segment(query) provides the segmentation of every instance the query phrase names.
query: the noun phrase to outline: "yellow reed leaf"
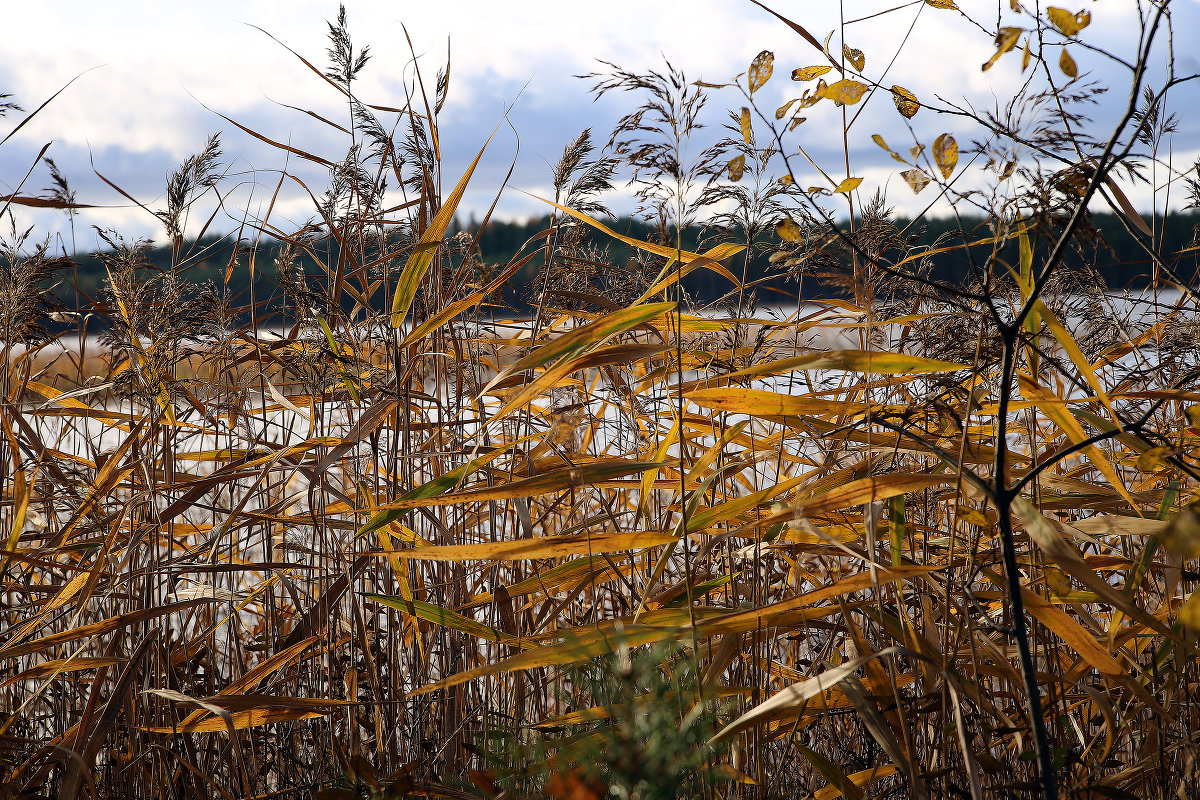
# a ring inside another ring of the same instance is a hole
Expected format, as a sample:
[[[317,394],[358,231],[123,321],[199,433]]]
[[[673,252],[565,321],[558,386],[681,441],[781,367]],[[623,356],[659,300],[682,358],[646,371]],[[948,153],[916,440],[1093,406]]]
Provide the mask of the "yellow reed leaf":
[[[891,88],[894,103],[899,113],[907,119],[911,119],[920,109],[920,104],[915,95],[905,88],[894,84]]]
[[[846,194],[854,190],[863,182],[862,178],[851,177],[843,180],[839,184],[833,191],[835,193],[841,193]]]
[[[763,86],[772,77],[773,69],[774,55],[771,51],[763,50],[753,59],[750,67],[748,79],[749,89],[751,95]]]
[[[933,145],[932,152],[935,162],[945,179],[949,179],[958,161],[959,153],[957,143],[954,137],[947,132],[937,137]]]
[[[794,81],[811,81],[829,72],[833,67],[826,65],[819,65],[800,68],[793,70],[791,76]]]
[[[1076,36],[1081,30],[1089,25],[1091,21],[1091,13],[1085,9],[1077,13],[1073,13],[1065,9],[1051,6],[1047,10],[1046,14],[1051,23],[1062,33],[1067,36]]]

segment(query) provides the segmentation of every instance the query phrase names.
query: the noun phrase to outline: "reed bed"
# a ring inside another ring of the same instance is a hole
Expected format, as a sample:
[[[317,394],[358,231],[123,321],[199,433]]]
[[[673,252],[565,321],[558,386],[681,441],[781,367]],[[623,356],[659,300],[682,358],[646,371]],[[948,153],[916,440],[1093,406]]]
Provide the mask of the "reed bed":
[[[837,118],[848,143],[851,116],[872,91],[907,118],[940,108],[870,81],[862,52],[832,53],[794,20],[802,96],[773,116],[754,100],[774,69],[766,51],[723,91],[742,93],[728,129],[710,141],[698,123],[709,91],[672,68],[640,74],[603,64],[594,91],[626,93],[638,105],[601,148],[585,131],[556,165],[553,222],[508,264],[487,264],[470,233],[446,234],[471,174],[443,176],[437,117],[449,87],[448,68],[389,105],[370,105],[354,92],[369,51],[356,48],[343,12],[331,25],[330,69],[298,63],[343,94],[348,153],[334,158],[278,145],[331,175],[310,224],[295,232],[249,217],[229,271],[248,268],[261,235],[280,241],[278,290],[269,299],[187,284],[189,207],[221,185],[218,137],[172,175],[160,218],[177,257],[168,273],[146,271],[143,244],[107,234],[105,294],[71,317],[44,290],[71,266],[65,253],[13,241],[0,280],[5,360],[1,381],[0,776],[4,797],[862,798],[866,797],[1196,797],[1200,520],[1197,499],[1200,375],[1194,253],[1163,254],[1140,232],[1159,283],[1140,297],[1111,292],[1100,279],[1085,206],[1102,188],[1137,232],[1147,225],[1109,176],[1161,142],[1171,122],[1135,73],[1130,108],[1109,142],[1076,132],[1076,106],[1090,98],[1049,44],[1031,55],[1051,86],[1015,99],[1040,113],[1028,132],[1012,118],[980,117],[976,158],[1023,141],[1037,156],[1011,164],[993,157],[995,195],[955,194],[959,145],[948,134],[912,157],[907,182],[989,210],[988,224],[938,246],[964,255],[964,280],[944,284],[923,271],[934,249],[916,245],[879,199],[860,203],[851,171],[821,191],[800,191],[793,172],[795,112]],[[657,241],[623,241],[637,256],[617,265],[586,231],[604,233],[604,193],[631,173],[644,214],[662,223]],[[761,254],[796,278],[804,304],[777,314],[757,302],[750,258]],[[1054,9],[1024,18],[1030,31],[1071,45],[1085,18]],[[504,283],[524,267],[538,270],[530,316],[496,307]],[[728,281],[728,297],[706,309],[689,302],[684,274],[712,270]],[[679,231],[696,220],[709,225],[700,253],[683,250]],[[1021,31],[1000,28],[996,58],[1019,59]],[[838,299],[808,300],[804,285],[837,285]],[[50,313],[76,327],[61,335],[41,327]],[[1144,8],[1146,32],[1163,21],[1164,4]],[[829,197],[851,210],[851,222],[835,223]],[[1148,61],[1155,36],[1145,35],[1136,65]],[[64,180],[54,203],[73,209]],[[1093,259],[1068,266],[1068,247]],[[928,13],[960,13],[931,0]]]

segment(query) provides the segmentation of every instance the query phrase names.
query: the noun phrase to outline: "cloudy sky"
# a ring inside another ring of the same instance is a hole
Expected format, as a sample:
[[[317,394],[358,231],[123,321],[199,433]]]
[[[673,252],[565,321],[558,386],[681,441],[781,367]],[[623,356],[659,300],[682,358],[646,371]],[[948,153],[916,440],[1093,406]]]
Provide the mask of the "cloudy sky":
[[[97,243],[88,225],[117,228],[126,234],[163,238],[155,219],[99,180],[97,171],[153,210],[163,204],[165,176],[184,158],[201,148],[208,133],[223,132],[226,212],[218,212],[212,228],[227,232],[239,224],[238,213],[264,214],[280,173],[286,166],[321,190],[325,176],[240,133],[219,114],[279,141],[340,161],[348,143],[329,128],[302,111],[343,122],[346,108],[335,91],[314,75],[280,42],[324,69],[328,21],[337,14],[336,3],[309,0],[210,0],[207,4],[161,0],[60,0],[10,5],[4,12],[7,44],[0,60],[0,88],[29,112],[74,78],[73,84],[0,149],[0,195],[14,190],[31,167],[41,146],[53,141],[50,152],[77,192],[79,201],[105,207],[88,212],[76,223],[81,250]],[[573,76],[598,70],[599,58],[635,71],[661,67],[665,56],[691,79],[725,84],[746,67],[761,49],[776,53],[775,77],[755,95],[767,114],[805,87],[788,79],[793,67],[822,64],[823,57],[793,31],[747,0],[608,0],[600,5],[542,1],[442,0],[440,3],[347,1],[348,24],[356,44],[371,46],[372,58],[358,87],[359,96],[371,104],[402,106],[406,83],[412,79],[406,27],[428,82],[445,60],[448,41],[451,59],[450,95],[440,118],[448,180],[456,177],[503,118],[507,108],[515,132],[504,125],[494,139],[462,206],[465,213],[483,214],[515,158],[514,176],[499,205],[499,216],[519,219],[544,212],[545,207],[526,193],[546,196],[552,167],[566,142],[587,126],[603,135],[636,102],[626,96],[595,102],[586,90],[591,82]],[[902,84],[924,101],[968,103],[981,112],[1005,102],[1021,86],[1020,53],[1011,53],[985,73],[979,69],[993,49],[989,36],[959,13],[916,2],[884,15],[896,0],[775,0],[773,7],[824,40],[826,33],[843,30],[845,43],[866,53],[866,76],[887,85]],[[911,122],[911,132],[884,93],[851,110],[860,111],[850,135],[852,174],[865,179],[861,190],[871,192],[880,187],[901,212],[918,213],[933,199],[933,188],[915,198],[898,174],[903,169],[870,141],[876,132],[903,153],[916,141],[928,144],[940,133],[953,132],[963,147],[979,132],[960,118],[923,109]],[[1082,38],[1130,59],[1136,48],[1137,4],[1134,0],[1073,0],[1094,14]],[[841,159],[841,113],[827,101],[810,110],[807,121],[787,141],[827,166]],[[1080,71],[1115,87],[1094,111],[1097,131],[1126,101],[1128,76],[1082,46],[1071,47]],[[1190,164],[1200,150],[1200,115],[1186,112],[1200,101],[1200,85],[1181,86],[1170,109],[1181,116],[1179,129],[1169,143],[1175,165]],[[1200,72],[1200,62],[1189,47],[1200,22],[1200,1],[1174,0],[1173,27],[1182,44],[1177,53],[1177,71]],[[299,223],[311,215],[311,205],[295,191],[278,201],[273,216]],[[959,0],[984,26],[995,27],[998,0]],[[743,106],[735,89],[712,92],[712,122],[720,126],[725,109]],[[62,214],[40,212],[21,216],[47,233],[64,230]],[[51,182],[44,166],[33,169],[22,194],[42,193]],[[819,174],[800,157],[794,162],[803,186],[821,183]],[[1148,186],[1125,185],[1123,188],[1143,208],[1153,195]],[[23,118],[13,113],[0,122],[0,139]],[[1002,1],[1001,24],[1022,25]],[[629,211],[628,191],[612,199],[617,210]],[[837,52],[843,35],[835,33],[830,46]]]

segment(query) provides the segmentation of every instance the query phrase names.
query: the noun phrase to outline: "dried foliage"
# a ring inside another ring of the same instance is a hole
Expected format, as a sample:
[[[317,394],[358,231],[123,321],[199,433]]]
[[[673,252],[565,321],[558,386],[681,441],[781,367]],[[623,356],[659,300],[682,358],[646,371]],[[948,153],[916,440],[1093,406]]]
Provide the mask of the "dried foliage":
[[[707,91],[672,67],[640,75],[608,64],[594,91],[639,98],[600,153],[584,130],[555,167],[552,223],[508,264],[490,264],[452,220],[475,165],[444,195],[438,115],[450,84],[447,63],[428,98],[415,71],[400,102],[367,106],[350,88],[370,57],[353,44],[344,8],[330,27],[330,67],[315,78],[344,90],[345,106],[347,142],[336,155],[286,151],[329,170],[329,190],[315,193],[311,221],[290,232],[251,213],[228,270],[252,264],[258,231],[281,240],[276,297],[231,298],[226,287],[188,284],[196,197],[222,189],[217,137],[170,176],[162,223],[176,255],[165,273],[147,269],[142,244],[104,233],[107,285],[81,316],[56,314],[50,292],[70,262],[14,230],[0,266],[0,538],[0,797],[634,798],[1037,797],[1173,798],[1199,795],[1200,363],[1194,250],[1167,255],[1116,182],[1168,168],[1164,95],[1181,75],[1144,94],[1140,70],[1163,43],[1166,3],[1148,3],[1130,76],[1132,102],[1109,132],[1083,119],[1103,88],[1086,83],[1090,13],[1024,11],[980,40],[984,71],[1023,61],[1033,76],[1004,108],[985,114],[862,82],[882,79],[888,55],[828,48],[796,22],[777,15],[815,65],[789,64],[802,94],[774,113],[760,111],[777,57],[763,50],[722,90],[738,110],[710,145],[701,121]],[[852,173],[850,124],[866,104],[973,124],[894,152],[911,191],[935,190],[988,220],[928,246]],[[1106,249],[1087,218],[1091,199],[1108,200],[1145,247],[1156,283],[1138,296],[1109,291],[1100,280]],[[605,227],[606,194],[626,176],[660,236],[640,242]],[[759,254],[796,278],[803,302],[787,308],[758,307],[748,259]],[[841,128],[845,152],[823,169],[802,148],[799,111]],[[524,268],[539,269],[531,318],[502,309],[504,284]],[[687,304],[680,277],[707,271],[730,285],[711,309]],[[17,193],[0,200],[76,211],[74,196],[52,162],[49,198]],[[961,256],[961,280],[939,280],[929,262],[941,250]],[[681,231],[694,218],[708,223],[702,253],[685,250]],[[832,301],[802,296],[814,279],[841,291]],[[923,14],[964,14],[950,0],[926,0]],[[635,255],[614,264],[612,238]],[[51,337],[47,315],[74,328]]]

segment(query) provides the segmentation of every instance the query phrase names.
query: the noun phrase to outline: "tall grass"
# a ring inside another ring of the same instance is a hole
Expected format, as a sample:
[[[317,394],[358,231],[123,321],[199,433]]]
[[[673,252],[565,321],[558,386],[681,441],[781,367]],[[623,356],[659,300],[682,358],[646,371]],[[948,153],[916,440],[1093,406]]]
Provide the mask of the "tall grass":
[[[1168,166],[1165,89],[1142,91],[1167,6],[1147,5],[1126,108],[1110,137],[1080,126],[1094,89],[1072,73],[1086,18],[1053,8],[998,31],[996,59],[1029,59],[1034,78],[1002,111],[981,116],[876,84],[861,52],[831,51],[794,20],[801,96],[774,114],[754,98],[775,70],[768,51],[720,91],[736,105],[724,132],[702,128],[700,108],[714,90],[672,68],[643,74],[605,65],[595,91],[628,93],[635,106],[600,153],[588,131],[569,144],[555,170],[552,224],[507,264],[488,264],[471,233],[447,234],[483,150],[463,175],[444,174],[439,118],[451,70],[410,82],[406,97],[369,105],[354,82],[370,61],[341,14],[330,24],[330,69],[297,62],[344,97],[340,154],[276,146],[330,172],[308,225],[289,231],[269,214],[240,230],[228,275],[253,265],[260,236],[281,240],[276,295],[241,297],[184,280],[206,222],[188,219],[199,198],[222,189],[221,143],[214,136],[170,178],[160,218],[175,253],[170,271],[147,270],[144,243],[105,232],[107,283],[82,316],[64,316],[45,287],[69,285],[70,258],[18,236],[8,242],[0,275],[3,631],[0,635],[0,772],[6,797],[818,797],[1176,797],[1197,795],[1198,468],[1200,385],[1195,252],[1160,253],[1153,228],[1124,198],[1117,179]],[[944,112],[977,125],[978,141],[960,152],[992,177],[983,190],[959,191],[960,147],[950,134],[893,151],[910,186],[988,216],[987,225],[938,244],[971,259],[960,283],[933,281],[926,248],[895,223],[882,197],[860,199],[851,157],[851,127],[862,104],[891,102],[903,117]],[[1139,298],[1107,291],[1087,208],[1093,196],[1110,200],[1145,246],[1159,283]],[[841,286],[844,296],[783,311],[759,307],[748,265],[759,252],[799,282]],[[627,168],[658,238],[636,242],[604,227],[605,195]],[[811,164],[795,136],[801,113],[838,124],[846,150],[837,169]],[[537,269],[532,316],[507,318],[495,304],[507,279]],[[690,303],[681,278],[700,269],[729,280],[728,296],[709,308]],[[18,190],[2,202],[85,211],[58,172],[50,200]],[[619,264],[581,233],[603,230],[638,254]],[[680,231],[695,219],[709,223],[703,253],[683,250]],[[57,336],[44,326],[50,314],[77,327]],[[953,3],[929,0],[925,13],[956,13]],[[828,185],[802,187],[811,166]],[[1067,267],[1068,249],[1093,267]]]

